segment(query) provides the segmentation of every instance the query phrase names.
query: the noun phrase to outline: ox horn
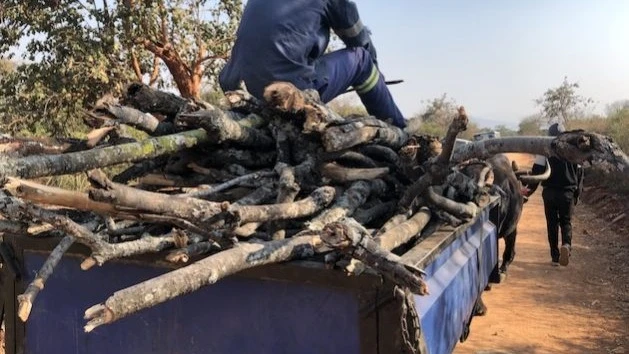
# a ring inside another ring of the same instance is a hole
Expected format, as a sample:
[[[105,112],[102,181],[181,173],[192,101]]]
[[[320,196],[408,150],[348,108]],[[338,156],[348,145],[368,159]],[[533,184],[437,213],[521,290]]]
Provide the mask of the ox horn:
[[[549,163],[547,159],[546,160],[546,169],[543,174],[535,175],[529,175],[530,171],[526,171],[526,172],[522,174],[516,173],[518,180],[522,181],[524,183],[529,184],[538,183],[546,180],[550,177],[551,173],[551,168]]]

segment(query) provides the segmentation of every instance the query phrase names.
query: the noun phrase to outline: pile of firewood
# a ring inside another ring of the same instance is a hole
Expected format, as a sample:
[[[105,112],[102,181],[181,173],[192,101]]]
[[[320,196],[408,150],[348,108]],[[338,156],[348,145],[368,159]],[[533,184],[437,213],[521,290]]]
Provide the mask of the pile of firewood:
[[[428,293],[420,270],[400,262],[399,255],[444,223],[456,226],[471,220],[492,195],[501,195],[492,184],[492,169],[484,160],[499,152],[525,152],[581,160],[594,156],[626,167],[626,157],[604,136],[576,131],[559,137],[515,138],[469,144],[454,151],[456,135],[466,129],[467,117],[462,107],[444,139],[413,135],[372,117],[342,117],[320,102],[315,92],[302,92],[290,84],[276,83],[267,88],[263,102],[241,91],[228,93],[223,109],[136,84],[131,85],[122,99],[105,98],[86,114],[85,122],[93,128],[86,140],[67,140],[53,144],[43,141],[1,137],[4,154],[0,159],[0,175],[4,183],[0,207],[0,231],[30,235],[48,232],[64,236],[20,299],[19,315],[25,322],[37,295],[63,255],[75,241],[92,250],[81,266],[85,270],[115,259],[149,253],[163,254],[165,260],[183,266],[173,271],[114,293],[105,302],[86,310],[87,331],[208,285],[246,268],[296,259],[317,259],[355,274],[368,267],[418,295]],[[49,187],[33,181],[38,177],[87,172],[91,187],[88,193]],[[150,135],[141,141],[124,132],[128,125]],[[125,163],[131,165],[119,173],[108,175],[104,169]]]

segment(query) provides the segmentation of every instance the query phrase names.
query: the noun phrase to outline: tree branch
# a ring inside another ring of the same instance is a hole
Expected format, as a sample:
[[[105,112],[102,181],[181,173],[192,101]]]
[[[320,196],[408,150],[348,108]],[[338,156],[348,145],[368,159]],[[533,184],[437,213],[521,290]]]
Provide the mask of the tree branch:
[[[315,254],[317,246],[321,244],[318,236],[302,236],[288,239],[261,243],[241,243],[235,247],[208,257],[187,266],[116,292],[103,303],[93,306],[85,311],[85,318],[88,322],[85,327],[85,332],[90,332],[99,326],[111,323],[141,310],[146,309],[214,283],[228,276],[246,269],[267,264],[283,262],[293,259],[306,258]]]

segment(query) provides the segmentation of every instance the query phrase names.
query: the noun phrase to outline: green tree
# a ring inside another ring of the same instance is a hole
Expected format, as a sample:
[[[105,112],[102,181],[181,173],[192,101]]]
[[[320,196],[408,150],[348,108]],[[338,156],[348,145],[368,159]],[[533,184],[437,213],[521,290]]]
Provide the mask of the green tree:
[[[494,130],[499,132],[500,133],[502,137],[514,136],[518,135],[518,131],[513,130],[509,128],[504,125],[498,125],[494,127]]]
[[[613,138],[625,152],[629,152],[629,106],[622,109],[618,110],[608,117],[610,121],[610,134]]]
[[[541,131],[544,124],[544,118],[539,115],[532,115],[521,120],[519,125],[518,134],[524,136],[537,136],[541,135]]]
[[[577,89],[579,88],[579,84],[575,82],[569,82],[566,76],[559,87],[548,89],[541,98],[535,100],[536,104],[540,106],[542,116],[547,119],[549,123],[554,122],[567,123],[571,120],[582,115],[584,109],[595,102],[591,98],[587,98],[577,94]]]
[[[421,101],[426,105],[422,112],[410,118],[407,123],[407,132],[414,134],[421,134],[444,137],[451,122],[458,114],[458,104],[453,98],[449,98],[445,92],[439,97],[429,100]],[[460,137],[464,139],[471,139],[479,130],[479,126],[471,120],[468,124],[467,130],[460,134]]]
[[[4,0],[0,9],[0,56],[12,56],[21,46],[22,58],[26,63],[18,66],[15,72],[0,79],[0,95],[6,97],[7,103],[0,115],[4,128],[13,131],[25,128],[32,130],[42,126],[53,133],[72,132],[79,127],[81,111],[105,93],[119,94],[130,81],[138,81],[164,88],[177,88],[183,97],[200,98],[204,84],[215,86],[217,73],[229,53],[242,10],[242,0],[159,0],[151,1],[129,0],[55,0],[51,1],[31,0]]]
[[[619,100],[607,105],[605,110],[608,117],[609,117],[613,116],[622,111],[626,109],[629,109],[629,100]]]

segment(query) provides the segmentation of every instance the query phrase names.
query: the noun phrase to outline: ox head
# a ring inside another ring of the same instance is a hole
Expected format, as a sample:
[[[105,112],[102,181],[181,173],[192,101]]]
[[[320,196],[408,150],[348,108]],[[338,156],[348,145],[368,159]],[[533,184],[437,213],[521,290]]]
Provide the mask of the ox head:
[[[517,178],[521,185],[521,191],[525,201],[526,202],[530,196],[534,193],[540,183],[548,179],[551,174],[551,168],[546,157],[538,156],[532,170],[527,170],[521,171],[515,162],[512,163],[512,168]],[[538,171],[543,170],[543,173]]]

